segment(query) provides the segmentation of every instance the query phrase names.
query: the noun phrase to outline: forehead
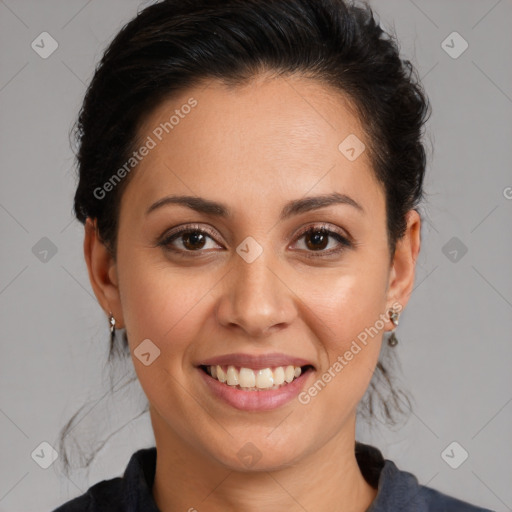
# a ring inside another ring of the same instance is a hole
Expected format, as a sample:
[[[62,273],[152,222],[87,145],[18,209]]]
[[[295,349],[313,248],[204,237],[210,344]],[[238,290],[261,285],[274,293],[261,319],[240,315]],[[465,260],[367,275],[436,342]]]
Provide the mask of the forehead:
[[[166,194],[177,193],[238,201],[241,207],[255,201],[284,202],[282,195],[298,198],[310,194],[336,192],[356,195],[364,202],[363,195],[377,206],[382,192],[372,170],[368,151],[363,151],[357,159],[351,161],[340,149],[340,143],[354,136],[367,146],[369,142],[350,100],[340,92],[313,80],[299,77],[257,78],[242,86],[229,87],[218,81],[213,80],[189,89],[163,102],[148,115],[139,129],[139,138],[143,143],[151,139],[153,147],[135,168],[133,177],[125,192],[132,208],[145,206]]]

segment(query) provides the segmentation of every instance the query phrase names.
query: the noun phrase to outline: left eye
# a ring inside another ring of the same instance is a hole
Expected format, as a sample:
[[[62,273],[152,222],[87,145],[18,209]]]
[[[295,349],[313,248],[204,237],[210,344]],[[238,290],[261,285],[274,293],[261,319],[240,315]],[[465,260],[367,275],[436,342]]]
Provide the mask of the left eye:
[[[325,255],[328,254],[328,255],[339,252],[345,247],[350,247],[351,245],[347,238],[346,238],[337,232],[330,230],[324,227],[310,227],[299,236],[298,239],[305,238],[306,242],[305,244],[307,248],[314,252],[321,252]],[[324,250],[328,244],[330,238],[333,238],[343,247],[326,251]],[[316,256],[315,254],[310,256]]]
[[[350,241],[339,233],[326,228],[325,226],[313,226],[301,232],[297,237],[297,242],[305,237],[305,252],[321,253],[319,254],[308,254],[307,257],[313,257],[330,255],[340,252],[345,248],[351,247]],[[205,248],[207,238],[214,240],[213,236],[209,231],[196,227],[189,227],[183,228],[167,237],[159,244],[172,251],[181,255],[188,253],[199,252]],[[335,239],[340,247],[326,251],[330,239]],[[176,240],[180,240],[183,248],[177,248],[173,245]]]

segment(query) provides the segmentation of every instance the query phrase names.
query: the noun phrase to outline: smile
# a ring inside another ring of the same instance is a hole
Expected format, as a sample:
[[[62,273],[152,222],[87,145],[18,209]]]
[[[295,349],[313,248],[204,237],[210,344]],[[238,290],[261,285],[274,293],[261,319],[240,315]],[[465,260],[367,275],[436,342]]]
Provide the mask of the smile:
[[[232,365],[201,365],[196,368],[208,394],[208,395],[233,408],[245,411],[269,411],[281,407],[295,399],[315,372],[313,365],[299,366],[290,365],[284,366],[272,366],[264,368],[254,369],[243,366],[239,367]]]
[[[277,389],[290,383],[295,379],[299,378],[303,371],[310,367],[308,365],[304,367],[290,365],[271,368],[266,368],[254,370],[250,368],[242,367],[238,368],[232,365],[227,366],[215,365],[203,366],[201,368],[212,377],[218,381],[232,387],[246,391],[271,390]]]

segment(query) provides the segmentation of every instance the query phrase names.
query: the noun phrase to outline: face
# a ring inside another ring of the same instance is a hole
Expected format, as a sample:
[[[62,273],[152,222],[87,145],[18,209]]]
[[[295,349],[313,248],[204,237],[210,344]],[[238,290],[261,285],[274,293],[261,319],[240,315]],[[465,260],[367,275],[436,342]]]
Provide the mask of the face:
[[[368,147],[371,143],[347,99],[341,93],[302,77],[255,79],[247,85],[230,88],[214,81],[168,100],[151,113],[140,130],[140,140],[155,143],[135,169],[121,201],[116,261],[109,261],[90,229],[86,237],[86,255],[93,287],[105,310],[114,312],[118,327],[126,327],[135,369],[148,400],[157,443],[186,447],[190,455],[232,468],[246,469],[240,450],[252,450],[263,455],[254,468],[267,469],[294,463],[323,448],[329,440],[352,432],[357,404],[365,393],[378,359],[383,332],[393,327],[385,313],[395,302],[404,308],[413,283],[414,262],[419,248],[419,223],[416,212],[410,212],[407,236],[400,242],[394,260],[389,260],[384,190],[374,177],[367,150],[354,159],[339,150],[340,143],[353,134]],[[226,354],[223,367],[233,361],[235,367],[274,368],[284,361],[305,368],[301,377],[275,391],[242,391],[213,380],[199,365]],[[167,196],[191,196],[220,204],[201,211],[173,202],[150,207]],[[319,207],[305,200],[319,196],[342,199]],[[233,355],[270,356],[248,362]],[[285,361],[268,355],[276,353],[287,356]]]

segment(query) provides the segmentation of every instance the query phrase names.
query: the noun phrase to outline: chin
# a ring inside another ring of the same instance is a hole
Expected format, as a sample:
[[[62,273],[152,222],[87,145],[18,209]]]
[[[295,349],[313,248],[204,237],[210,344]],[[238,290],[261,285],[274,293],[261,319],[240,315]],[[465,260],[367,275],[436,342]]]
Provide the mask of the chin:
[[[267,472],[280,470],[295,465],[294,459],[297,457],[296,453],[291,453],[287,454],[281,453],[275,453],[275,449],[270,451],[255,449],[254,446],[250,447],[248,442],[240,451],[230,458],[221,457],[217,457],[218,462],[231,471],[242,472]]]

